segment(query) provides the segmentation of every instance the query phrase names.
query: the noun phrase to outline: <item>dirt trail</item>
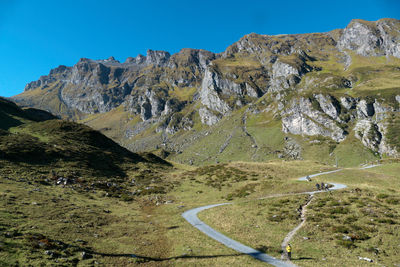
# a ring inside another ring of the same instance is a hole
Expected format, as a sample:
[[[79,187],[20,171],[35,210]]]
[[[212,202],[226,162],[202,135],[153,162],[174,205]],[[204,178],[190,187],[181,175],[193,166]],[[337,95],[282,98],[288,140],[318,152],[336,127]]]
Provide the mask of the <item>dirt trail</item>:
[[[241,253],[247,254],[258,260],[268,263],[274,266],[284,267],[293,266],[297,266],[287,260],[280,260],[252,248],[244,245],[220,233],[206,224],[197,217],[197,213],[202,211],[208,209],[224,205],[228,205],[233,203],[221,203],[219,204],[209,205],[196,208],[187,211],[182,214],[183,218],[186,220],[192,225],[208,236],[221,243]],[[263,197],[258,199],[263,199],[282,196],[293,195],[308,194],[309,196],[308,200],[305,205],[302,206],[301,211],[301,223],[297,226],[287,235],[282,243],[282,248],[285,250],[286,245],[296,233],[306,222],[306,217],[307,207],[313,199],[314,194],[326,192],[328,191],[312,191],[308,192],[285,194],[275,194],[277,195]],[[333,170],[334,171],[322,172],[307,176],[301,177],[297,180],[305,181],[309,178],[341,171],[343,169]],[[347,187],[347,186],[343,184],[333,183],[329,182],[331,186],[330,191],[343,189]],[[380,165],[370,165],[359,169],[366,169],[378,166]]]
[[[247,131],[247,114],[250,110],[250,108],[247,108],[243,115],[242,120],[242,129],[246,136],[249,137],[252,143],[252,147],[254,150],[253,154],[252,155],[251,159],[254,159],[259,149],[259,147],[257,143],[255,138]]]
[[[313,199],[314,194],[310,194],[306,203],[302,206],[301,207],[301,223],[297,226],[291,231],[287,234],[283,241],[281,245],[282,249],[283,253],[282,251],[281,259],[283,259],[288,260],[286,252],[286,247],[297,232],[305,223],[306,221],[306,217],[307,207],[311,202]]]

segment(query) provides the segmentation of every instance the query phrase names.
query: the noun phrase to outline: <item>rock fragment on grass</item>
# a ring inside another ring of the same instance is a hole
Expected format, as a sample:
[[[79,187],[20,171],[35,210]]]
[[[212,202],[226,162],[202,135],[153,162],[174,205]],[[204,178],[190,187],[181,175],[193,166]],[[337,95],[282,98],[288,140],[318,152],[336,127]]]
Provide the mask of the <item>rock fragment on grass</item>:
[[[371,262],[372,264],[373,260],[372,259],[365,257],[359,257],[361,256],[357,257],[360,259],[358,260],[363,260],[369,262]]]

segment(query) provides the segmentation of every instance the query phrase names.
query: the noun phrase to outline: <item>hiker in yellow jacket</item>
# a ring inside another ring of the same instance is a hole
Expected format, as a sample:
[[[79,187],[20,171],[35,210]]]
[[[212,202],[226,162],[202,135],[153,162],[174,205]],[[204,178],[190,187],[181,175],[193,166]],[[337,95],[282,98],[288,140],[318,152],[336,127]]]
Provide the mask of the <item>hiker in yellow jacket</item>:
[[[291,260],[291,254],[292,248],[290,244],[289,243],[286,247],[287,255],[289,260]]]

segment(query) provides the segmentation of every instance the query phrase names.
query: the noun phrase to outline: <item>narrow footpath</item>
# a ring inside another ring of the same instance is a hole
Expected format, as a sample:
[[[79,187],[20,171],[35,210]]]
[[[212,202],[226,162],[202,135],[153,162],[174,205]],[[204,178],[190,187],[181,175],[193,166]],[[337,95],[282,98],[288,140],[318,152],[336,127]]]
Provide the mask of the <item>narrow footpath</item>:
[[[216,204],[199,207],[187,211],[182,214],[183,218],[196,228],[208,236],[230,248],[234,249],[236,251],[250,256],[256,259],[270,264],[274,266],[282,267],[297,266],[287,260],[280,260],[247,246],[228,237],[217,231],[200,220],[197,216],[198,213],[204,210],[224,205],[228,205],[233,203],[219,203],[221,204]],[[282,244],[283,249],[300,228],[303,226],[306,221],[306,215],[307,207],[312,201],[314,194],[328,191],[319,191],[315,191],[298,193],[288,194],[282,194],[260,198],[259,199],[292,195],[309,194],[310,196],[306,204],[302,207],[301,216],[301,223],[292,230],[285,238]],[[338,190],[346,188],[347,186],[343,184],[333,183],[329,182],[332,187],[328,190]],[[333,171],[323,172],[315,174],[309,175],[310,178],[322,175],[338,172],[343,169],[339,169]],[[366,169],[378,166],[379,165],[370,165],[359,169]],[[298,178],[301,181],[307,181],[307,176]]]

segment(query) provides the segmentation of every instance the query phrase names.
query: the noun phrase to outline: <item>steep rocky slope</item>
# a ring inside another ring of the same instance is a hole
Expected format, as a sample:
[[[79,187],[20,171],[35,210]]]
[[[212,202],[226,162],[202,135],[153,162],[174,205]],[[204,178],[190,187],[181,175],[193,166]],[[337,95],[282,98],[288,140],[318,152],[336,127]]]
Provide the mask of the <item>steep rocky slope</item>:
[[[38,80],[28,84],[23,93],[13,98],[24,105],[46,109],[58,115],[79,120],[103,132],[133,151],[162,150],[162,155],[172,159],[193,164],[199,164],[237,159],[258,161],[273,158],[310,158],[332,162],[339,159],[343,164],[358,163],[379,156],[398,156],[400,148],[399,136],[400,70],[400,20],[382,19],[375,22],[353,20],[346,28],[323,33],[272,36],[250,33],[227,48],[223,53],[217,54],[202,50],[184,49],[172,56],[167,52],[149,50],[146,56],[140,55],[121,63],[112,58],[105,60],[82,59],[72,67],[60,66]]]

